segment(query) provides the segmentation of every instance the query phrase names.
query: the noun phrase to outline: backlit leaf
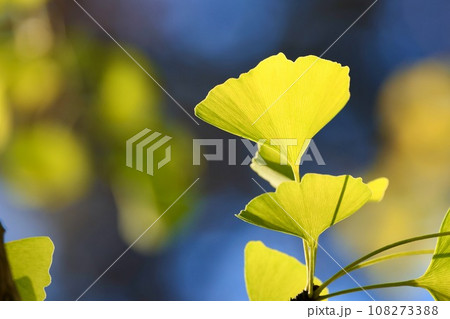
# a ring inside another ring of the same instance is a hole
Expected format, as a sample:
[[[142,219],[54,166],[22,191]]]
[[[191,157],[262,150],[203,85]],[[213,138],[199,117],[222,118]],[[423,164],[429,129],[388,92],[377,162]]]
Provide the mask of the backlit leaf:
[[[262,154],[262,150],[259,150],[252,159],[250,166],[258,175],[266,180],[276,189],[281,183],[288,181],[294,180],[293,170],[287,165],[281,165],[277,160]]]
[[[44,288],[48,286],[51,282],[49,271],[52,261],[54,246],[49,237],[32,237],[6,243],[5,246],[13,278],[22,300],[29,301],[41,301],[46,298],[46,294]]]
[[[267,151],[267,148],[260,148],[259,150],[252,159],[250,166],[258,175],[270,183],[276,189],[281,183],[294,180],[294,176],[292,170],[286,165],[281,165],[277,159],[277,156],[272,155],[274,152]],[[372,195],[370,201],[378,202],[382,200],[390,181],[386,177],[381,177],[367,183],[367,186],[371,189]]]
[[[416,279],[416,283],[421,287],[427,289],[436,300],[443,301],[450,301],[450,236],[444,236],[438,238],[434,254],[430,264],[424,275],[418,279]],[[448,210],[440,229],[440,232],[450,232],[450,210]]]
[[[300,183],[293,181],[281,183],[276,191],[261,195],[252,200],[237,217],[249,223],[262,227],[286,233],[303,238],[311,245],[315,244],[320,234],[334,224],[350,216],[370,200],[372,195],[370,187],[359,178],[355,178],[348,175],[337,176],[314,174],[305,174]]]
[[[261,241],[250,241],[245,248],[245,276],[247,291],[250,300],[255,301],[288,301],[296,296],[303,291],[306,285],[306,266],[293,257],[273,249],[268,248]],[[321,285],[321,281],[316,278],[314,284]],[[328,293],[325,289],[323,295]]]
[[[305,141],[311,138],[337,114],[345,105],[349,98],[349,69],[336,63],[313,56],[300,57],[294,62],[286,58],[284,54],[280,53],[262,61],[253,69],[247,73],[242,74],[238,79],[232,78],[212,89],[206,98],[195,107],[195,114],[201,119],[223,130],[256,142],[266,141],[264,145],[278,153],[282,147],[287,148],[287,161],[297,176],[299,159],[304,149]],[[298,145],[292,146],[288,142],[278,141],[273,144],[276,139],[295,139]]]

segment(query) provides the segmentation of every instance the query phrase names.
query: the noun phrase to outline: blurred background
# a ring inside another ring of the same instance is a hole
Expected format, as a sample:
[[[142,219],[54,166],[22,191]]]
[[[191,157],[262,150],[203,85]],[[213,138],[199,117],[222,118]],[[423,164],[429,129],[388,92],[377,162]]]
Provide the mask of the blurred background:
[[[243,272],[243,250],[248,240],[263,240],[265,244],[303,260],[301,244],[297,238],[248,225],[233,217],[261,190],[250,178],[258,178],[249,167],[228,165],[226,161],[192,165],[192,138],[234,138],[202,121],[198,126],[71,0],[0,0],[0,219],[7,229],[6,240],[43,235],[50,236],[56,247],[52,270],[53,283],[47,288],[48,300],[74,300],[199,176],[199,181],[84,296],[82,300],[247,300]],[[322,236],[322,245],[342,264],[393,241],[438,230],[450,200],[450,37],[450,1],[380,0],[323,57],[350,67],[352,97],[344,110],[316,136],[315,142],[326,164],[322,167],[306,161],[301,171],[361,176],[366,180],[380,176],[389,177],[390,185],[383,203],[369,205]],[[349,0],[135,0],[84,1],[79,3],[190,113],[214,86],[247,71],[267,56],[283,52],[291,59],[310,54],[319,55],[373,2]],[[125,141],[145,127],[171,136],[172,161],[151,176],[125,166]],[[355,273],[355,278],[362,284],[408,279],[424,272],[431,256],[408,257]],[[427,291],[411,288],[397,288],[370,292],[376,300],[432,300]],[[320,250],[317,275],[324,280],[340,269]],[[356,286],[349,278],[342,278],[330,288],[334,290]],[[334,298],[338,300],[371,300],[364,292]],[[238,141],[238,164],[249,154],[244,146]],[[433,248],[435,242],[429,241],[415,246]]]

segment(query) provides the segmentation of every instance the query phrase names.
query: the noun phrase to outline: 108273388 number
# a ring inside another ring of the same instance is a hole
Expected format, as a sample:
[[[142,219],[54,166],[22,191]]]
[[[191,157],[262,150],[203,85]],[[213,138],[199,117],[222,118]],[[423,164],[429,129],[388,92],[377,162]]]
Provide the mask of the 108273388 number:
[[[420,315],[429,316],[427,315],[433,316],[438,315],[438,306],[419,306],[421,305],[415,306],[375,306],[369,305],[369,315],[380,316],[380,315],[387,316],[407,315],[416,316],[422,316]]]

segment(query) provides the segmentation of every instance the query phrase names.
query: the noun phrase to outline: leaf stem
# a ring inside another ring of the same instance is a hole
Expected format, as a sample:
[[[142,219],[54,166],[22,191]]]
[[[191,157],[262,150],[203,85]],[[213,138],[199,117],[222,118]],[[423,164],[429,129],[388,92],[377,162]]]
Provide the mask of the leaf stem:
[[[313,245],[315,246],[310,247],[310,264],[308,268],[309,273],[308,278],[308,295],[311,299],[312,298],[314,293],[314,284],[315,266],[317,250],[317,245]]]
[[[349,271],[352,271],[370,266],[381,262],[396,258],[408,256],[420,255],[429,254],[433,254],[435,250],[431,249],[428,249],[430,250],[420,250],[410,251],[395,253],[383,256],[376,258],[374,258],[365,262],[363,262],[351,268]]]
[[[309,287],[309,282],[310,282],[309,278],[310,274],[309,272],[310,262],[309,247],[306,240],[303,240],[304,255],[305,259],[306,271],[306,285],[305,290],[308,291]]]
[[[322,284],[315,292],[315,296],[319,296],[320,292],[332,282],[339,278],[350,271],[356,266],[366,260],[380,253],[393,248],[413,242],[427,239],[446,236],[450,236],[450,231],[448,232],[442,232],[429,234],[415,237],[403,240],[387,245],[376,250],[356,260],[345,267],[339,271],[334,275]]]
[[[408,280],[406,281],[394,282],[386,283],[371,285],[360,287],[353,288],[340,291],[318,297],[317,300],[322,300],[331,298],[336,296],[355,292],[374,289],[387,288],[406,286],[417,287],[417,283],[413,280]]]

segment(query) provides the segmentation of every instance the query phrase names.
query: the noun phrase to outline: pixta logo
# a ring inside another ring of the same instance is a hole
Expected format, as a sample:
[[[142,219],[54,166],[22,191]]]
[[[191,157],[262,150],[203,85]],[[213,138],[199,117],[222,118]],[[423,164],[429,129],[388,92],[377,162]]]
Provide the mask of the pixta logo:
[[[193,160],[192,164],[195,166],[201,165],[201,157],[203,156],[206,161],[222,161],[227,160],[228,166],[240,165],[245,166],[249,165],[259,148],[264,145],[279,147],[278,165],[288,165],[287,160],[289,147],[297,146],[297,139],[282,139],[260,140],[256,143],[243,139],[240,139],[248,152],[247,156],[241,161],[237,157],[237,139],[230,139],[225,144],[223,139],[193,139]],[[155,159],[155,154],[160,157],[162,152],[154,153],[173,138],[171,137],[146,128],[126,141],[126,165],[139,171],[144,172],[144,168],[146,173],[153,176],[155,169],[159,169],[171,161],[171,145],[166,146],[163,158],[159,160]],[[301,165],[306,161],[314,162],[318,165],[326,165],[316,145],[312,139],[306,139],[303,144],[298,158],[294,164]],[[267,165],[263,158],[259,158],[258,165]],[[204,153],[201,147],[209,147],[209,153]],[[228,158],[225,159],[224,152],[227,147]],[[211,147],[215,149],[211,154]]]
[[[236,139],[232,139],[228,140],[227,146],[224,146],[224,141],[221,139],[193,139],[193,165],[201,165],[201,155],[208,161],[225,161],[224,148],[228,147],[228,165],[237,165]],[[249,165],[261,145],[271,145],[279,148],[278,164],[283,165],[288,165],[287,159],[289,147],[297,146],[298,139],[274,139],[268,140],[264,139],[260,140],[256,143],[253,143],[245,139],[240,139],[249,153],[239,164],[243,166]],[[320,152],[313,139],[306,139],[301,148],[300,155],[294,164],[301,165],[305,162],[316,162],[317,165],[326,165],[324,160]],[[203,147],[214,147],[214,153],[210,153],[206,154],[200,150]],[[268,165],[262,158],[259,161],[259,165]]]
[[[158,132],[152,132],[150,129],[146,128],[126,141],[126,165],[131,168],[135,167],[136,170],[143,172],[144,170],[144,166],[146,166],[146,174],[154,176],[154,165],[159,169],[171,161],[171,147],[169,144],[165,149],[165,154],[164,158],[158,161],[156,165],[155,165],[154,152],[168,142],[172,137],[164,135]]]

